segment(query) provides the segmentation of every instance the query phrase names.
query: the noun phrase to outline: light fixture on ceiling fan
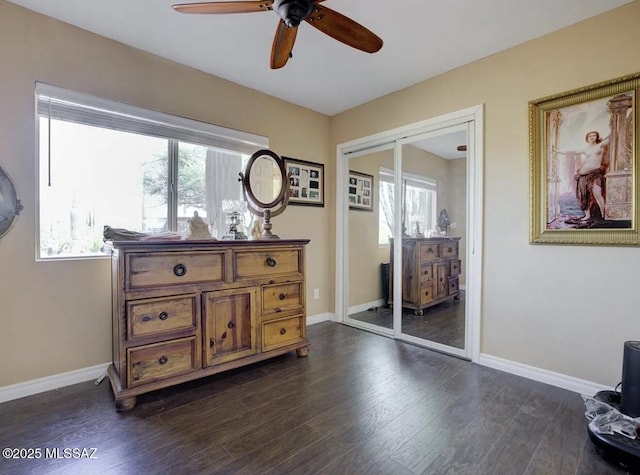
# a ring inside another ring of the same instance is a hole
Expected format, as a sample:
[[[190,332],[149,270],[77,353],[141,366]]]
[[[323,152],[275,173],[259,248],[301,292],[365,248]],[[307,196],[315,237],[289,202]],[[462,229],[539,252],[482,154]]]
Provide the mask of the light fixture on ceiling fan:
[[[272,46],[270,65],[272,69],[282,68],[292,56],[292,52],[297,34],[298,25],[304,20],[320,31],[337,40],[347,45],[365,52],[374,53],[382,48],[383,42],[377,35],[353,20],[329,8],[319,5],[323,0],[260,0],[258,1],[238,1],[210,2],[187,4],[177,4],[172,7],[180,13],[205,14],[223,14],[246,13],[269,11],[275,11],[281,18],[276,31]]]

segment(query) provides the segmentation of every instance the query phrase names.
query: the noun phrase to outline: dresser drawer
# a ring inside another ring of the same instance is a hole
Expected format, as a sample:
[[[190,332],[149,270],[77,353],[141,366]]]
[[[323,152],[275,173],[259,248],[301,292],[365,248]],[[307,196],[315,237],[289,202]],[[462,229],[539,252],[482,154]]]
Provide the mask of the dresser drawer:
[[[433,265],[429,264],[431,265],[422,265],[420,268],[420,280],[421,284],[425,282],[427,282],[433,280],[434,276],[434,274]]]
[[[264,352],[274,349],[301,341],[304,338],[303,319],[302,315],[290,318],[271,321],[263,324],[262,344]]]
[[[126,316],[127,320],[127,333],[129,341],[137,338],[154,336],[158,337],[173,332],[187,330],[196,330],[198,321],[197,308],[197,297],[193,294],[180,296],[149,299],[127,302]]]
[[[419,244],[419,250],[420,262],[427,262],[436,259],[440,257],[440,243],[428,243],[424,242]]]
[[[420,306],[424,305],[434,300],[434,288],[433,284],[429,284],[431,285],[426,285],[421,287],[420,290]]]
[[[262,250],[238,251],[234,252],[234,280],[238,280],[258,278],[268,278],[272,276],[287,274],[294,274],[302,276],[302,249],[266,249]]]
[[[304,289],[301,282],[283,284],[265,285],[262,289],[262,316],[277,316],[281,314],[294,313],[301,313],[303,309],[303,295]]]
[[[448,294],[451,295],[458,293],[459,289],[459,280],[456,276],[456,278],[450,278],[448,282]]]
[[[128,373],[128,386],[130,387],[155,381],[194,371],[200,368],[201,364],[196,337],[190,337],[162,343],[132,348],[127,349]]]
[[[194,252],[171,252],[145,253],[134,253],[127,255],[125,283],[127,290],[190,284],[208,282],[219,282],[224,280],[224,252],[192,251]]]
[[[445,242],[441,244],[441,258],[458,258],[458,241],[452,242]]]
[[[449,274],[451,277],[455,277],[459,275],[461,271],[461,261],[455,259],[450,261],[450,269]]]

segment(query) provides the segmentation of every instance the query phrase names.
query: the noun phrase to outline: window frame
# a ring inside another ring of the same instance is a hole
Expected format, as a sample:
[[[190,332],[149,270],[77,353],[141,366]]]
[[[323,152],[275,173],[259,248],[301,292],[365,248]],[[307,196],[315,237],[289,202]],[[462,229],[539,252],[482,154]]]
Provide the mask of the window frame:
[[[224,127],[141,107],[69,90],[37,81],[35,87],[35,178],[36,182],[35,191],[35,253],[36,261],[47,261],[89,259],[101,259],[109,257],[105,254],[50,256],[44,256],[41,252],[40,207],[41,159],[48,160],[47,171],[52,167],[50,151],[51,139],[49,135],[48,149],[43,156],[40,143],[41,132],[40,118],[55,119],[108,129],[161,138],[168,140],[169,183],[167,201],[168,224],[171,230],[177,227],[178,197],[175,187],[178,170],[178,144],[182,142],[251,155],[259,149],[269,149],[269,139],[264,136]]]
[[[437,180],[430,177],[426,177],[407,172],[402,172],[402,180],[406,180],[407,185],[425,190],[432,193],[433,197],[431,206],[431,210],[434,221],[434,225],[437,220],[437,191],[438,189]],[[384,182],[394,186],[394,170],[381,166],[378,175],[378,202],[381,203],[380,194]],[[380,209],[378,228],[378,244],[380,248],[386,248],[390,247],[390,242],[382,243],[380,240],[380,216],[382,216],[382,209]],[[393,235],[393,226],[390,231]],[[428,226],[425,222],[425,228]]]

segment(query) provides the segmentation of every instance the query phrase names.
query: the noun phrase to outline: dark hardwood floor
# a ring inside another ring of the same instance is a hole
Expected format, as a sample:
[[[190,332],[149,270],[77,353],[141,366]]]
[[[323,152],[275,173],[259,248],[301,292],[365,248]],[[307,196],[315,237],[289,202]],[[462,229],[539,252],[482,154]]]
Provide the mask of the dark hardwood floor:
[[[461,291],[459,300],[450,299],[423,310],[423,315],[416,315],[413,309],[403,308],[402,319],[402,333],[457,348],[464,349],[465,341],[465,292]],[[386,328],[393,328],[393,322],[392,307],[378,307],[376,308],[360,312],[350,315],[350,318]]]
[[[625,472],[601,459],[587,437],[583,402],[578,394],[480,366],[462,360],[335,323],[327,322],[309,327],[310,357],[298,358],[294,352],[275,359],[139,397],[138,405],[128,413],[117,414],[107,380],[98,386],[88,382],[0,404],[1,447],[42,449],[42,458],[33,460],[0,460],[1,474],[274,474],[528,474],[613,474]],[[45,448],[96,448],[95,459],[45,458]]]

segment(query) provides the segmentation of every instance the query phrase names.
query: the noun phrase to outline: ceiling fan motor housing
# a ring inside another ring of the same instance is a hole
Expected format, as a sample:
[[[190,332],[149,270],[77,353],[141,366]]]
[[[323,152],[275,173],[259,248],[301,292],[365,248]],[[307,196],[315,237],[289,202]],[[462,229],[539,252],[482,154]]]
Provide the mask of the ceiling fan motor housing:
[[[288,27],[297,27],[300,23],[302,21],[309,16],[313,9],[313,0],[275,0],[273,8],[276,12],[284,21]]]

